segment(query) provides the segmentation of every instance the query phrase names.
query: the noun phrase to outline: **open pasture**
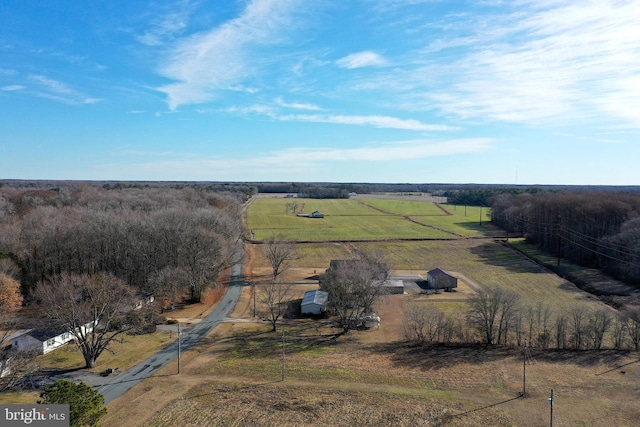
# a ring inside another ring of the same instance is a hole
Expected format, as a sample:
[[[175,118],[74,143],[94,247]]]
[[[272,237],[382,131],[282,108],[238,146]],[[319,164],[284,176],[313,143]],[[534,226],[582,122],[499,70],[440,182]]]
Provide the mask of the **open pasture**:
[[[452,239],[462,237],[474,237],[497,233],[488,221],[488,209],[483,210],[483,224],[480,224],[480,208],[449,207],[445,205],[437,205],[430,201],[415,201],[388,199],[368,199],[364,198],[346,199],[294,199],[282,197],[264,196],[256,199],[249,207],[246,218],[247,235],[253,240],[260,241],[270,237],[279,235],[292,240],[303,241],[418,239]],[[313,218],[299,217],[286,206],[292,203],[297,203],[297,213],[309,214],[316,210],[324,214],[325,218]]]
[[[634,354],[610,351],[587,352],[531,350],[531,362],[527,367],[527,398],[518,397],[522,387],[522,354],[519,348],[443,345],[409,346],[403,342],[402,326],[407,308],[414,304],[435,304],[448,315],[463,320],[467,306],[463,300],[438,300],[439,295],[392,295],[383,298],[375,307],[383,322],[378,330],[354,331],[345,337],[327,320],[285,319],[274,334],[267,323],[253,318],[252,291],[260,292],[260,286],[245,288],[231,319],[183,355],[183,374],[175,375],[176,361],[110,404],[104,426],[118,426],[131,421],[129,414],[136,413],[135,425],[153,426],[176,425],[292,426],[301,425],[393,425],[512,426],[547,425],[549,412],[546,400],[552,387],[557,394],[555,418],[561,425],[632,426],[640,415],[637,408],[637,383],[640,367]],[[393,270],[423,274],[437,266],[461,274],[483,287],[505,287],[520,294],[525,303],[545,302],[555,311],[580,303],[593,308],[601,303],[502,243],[487,239],[458,239],[442,241],[383,241],[348,243],[325,242],[298,244],[301,256],[284,276],[285,281],[307,281],[312,273],[325,271],[331,259],[348,257],[355,249],[384,252]],[[259,271],[266,281],[269,266],[260,252],[260,245],[249,245],[245,267],[249,276]],[[285,378],[282,382],[282,327],[285,331]],[[313,285],[294,285],[294,298],[298,298]]]
[[[522,355],[520,349],[476,346],[408,346],[402,342],[401,325],[405,309],[412,301],[409,295],[387,296],[378,306],[383,322],[379,330],[357,331],[342,337],[327,321],[306,319],[289,320],[280,325],[277,333],[269,332],[269,325],[252,321],[250,298],[251,287],[247,287],[230,320],[184,354],[181,375],[175,375],[176,361],[110,404],[104,426],[136,425],[151,426],[242,426],[353,425],[406,426],[429,425],[472,426],[514,426],[547,425],[549,412],[546,400],[552,387],[556,393],[555,420],[559,425],[632,426],[638,417],[636,381],[640,373],[637,358],[623,352],[540,352],[533,349],[527,369],[527,398],[518,397],[522,387]],[[282,381],[282,329],[285,333],[285,377]]]

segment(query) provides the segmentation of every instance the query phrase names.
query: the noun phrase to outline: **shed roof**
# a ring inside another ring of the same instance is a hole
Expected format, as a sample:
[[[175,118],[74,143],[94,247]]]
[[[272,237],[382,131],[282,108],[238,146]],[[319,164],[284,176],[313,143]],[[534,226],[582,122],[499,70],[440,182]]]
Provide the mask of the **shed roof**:
[[[324,291],[318,290],[311,290],[305,292],[301,305],[305,305],[314,304],[322,306],[326,305],[328,298],[328,293]]]
[[[433,277],[444,276],[454,277],[455,279],[455,276],[447,271],[439,268],[436,268],[429,271],[428,274],[429,275]]]

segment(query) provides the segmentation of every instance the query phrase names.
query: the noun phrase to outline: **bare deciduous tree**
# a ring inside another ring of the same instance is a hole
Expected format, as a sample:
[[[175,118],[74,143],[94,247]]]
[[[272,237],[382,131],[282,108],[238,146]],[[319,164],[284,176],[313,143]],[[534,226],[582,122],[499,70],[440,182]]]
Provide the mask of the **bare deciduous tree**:
[[[284,273],[291,265],[292,261],[299,259],[299,254],[296,246],[293,242],[289,241],[282,236],[276,236],[265,240],[262,246],[262,252],[272,269],[273,280],[277,280],[280,274]]]
[[[606,332],[609,328],[611,323],[611,316],[605,309],[601,308],[590,311],[587,323],[586,330],[592,349],[601,349],[603,341]]]
[[[587,323],[587,311],[585,307],[581,305],[570,307],[569,312],[570,334],[570,342],[573,349],[580,349],[584,346],[584,342]]]
[[[51,321],[63,327],[74,336],[76,343],[84,358],[86,369],[95,367],[97,359],[115,337],[125,332],[133,325],[126,324],[126,315],[133,307],[132,290],[124,281],[109,273],[103,273],[90,276],[86,275],[68,274],[60,275],[47,282],[41,282],[35,290],[35,295],[41,302],[43,310]],[[94,327],[83,328],[87,323]]]
[[[614,349],[619,350],[624,350],[627,339],[627,325],[626,320],[623,315],[619,314],[614,317],[613,321],[612,340],[614,345]]]
[[[567,317],[563,314],[556,315],[555,323],[556,348],[563,349],[567,348],[567,329],[568,331],[567,322]]]
[[[181,292],[189,289],[189,285],[186,274],[181,268],[177,267],[174,268],[166,267],[161,270],[152,273],[147,281],[145,288],[146,293],[154,296],[155,300],[160,302],[161,310],[165,310],[173,306],[180,298]]]
[[[294,214],[297,212],[299,205],[297,201],[291,201],[293,202],[288,202],[285,207],[286,207],[286,214],[290,211]]]
[[[446,323],[446,319],[443,312],[433,305],[424,306],[414,305],[409,308],[406,316],[406,320],[403,326],[405,338],[411,342],[416,342],[420,343],[437,341],[444,337],[444,328]]]
[[[640,351],[640,309],[636,309],[627,312],[627,317],[626,324],[627,332],[631,342],[632,346],[635,351]]]
[[[291,291],[291,285],[278,281],[277,281],[260,286],[262,287],[261,302],[266,306],[268,314],[269,320],[272,326],[272,331],[275,332],[277,321],[286,313],[290,299]]]
[[[489,345],[506,341],[508,333],[510,320],[515,311],[519,300],[519,296],[513,292],[497,288],[493,288],[488,290],[483,289],[469,299],[470,307],[467,316],[468,323],[480,333],[485,344]]]
[[[388,276],[389,268],[381,255],[358,252],[354,259],[344,260],[334,260],[325,274],[321,283],[321,289],[328,293],[329,307],[338,315],[340,324],[345,334],[353,327],[358,326],[363,315],[372,312],[374,303],[384,292],[384,282]]]

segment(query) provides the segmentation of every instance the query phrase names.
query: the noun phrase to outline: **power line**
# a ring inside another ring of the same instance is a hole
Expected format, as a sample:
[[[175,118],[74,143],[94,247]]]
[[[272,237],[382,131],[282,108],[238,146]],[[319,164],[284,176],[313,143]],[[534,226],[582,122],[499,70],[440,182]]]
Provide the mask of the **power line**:
[[[604,253],[580,244],[580,243],[576,242],[558,234],[558,237],[563,240],[573,244],[589,251],[593,253],[601,256],[607,258],[632,266],[640,267],[640,263],[637,263],[626,260],[621,259]]]

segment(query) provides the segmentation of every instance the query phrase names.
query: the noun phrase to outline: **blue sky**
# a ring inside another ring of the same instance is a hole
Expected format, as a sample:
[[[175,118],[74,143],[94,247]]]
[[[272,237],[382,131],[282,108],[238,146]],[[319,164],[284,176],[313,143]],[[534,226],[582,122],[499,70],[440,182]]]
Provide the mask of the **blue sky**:
[[[149,2],[4,0],[0,4],[0,179],[275,181],[640,185],[640,1],[538,0],[529,1],[313,0],[158,0]]]

